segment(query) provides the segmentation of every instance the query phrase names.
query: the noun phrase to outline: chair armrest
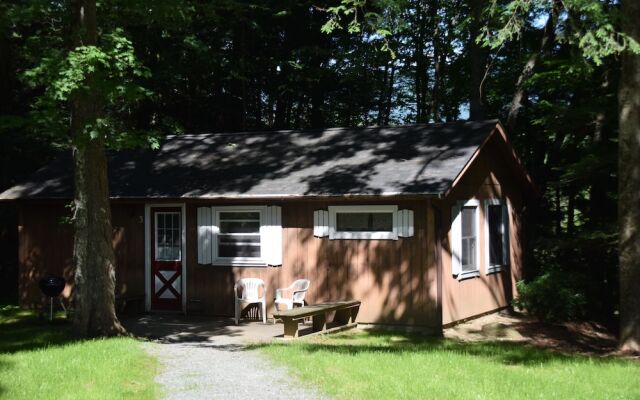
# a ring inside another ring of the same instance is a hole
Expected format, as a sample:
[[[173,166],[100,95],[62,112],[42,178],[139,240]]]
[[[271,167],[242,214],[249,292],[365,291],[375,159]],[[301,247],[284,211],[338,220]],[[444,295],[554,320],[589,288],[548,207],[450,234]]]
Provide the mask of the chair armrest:
[[[239,299],[237,289],[238,289],[238,285],[236,284],[234,284],[234,295],[236,299]]]

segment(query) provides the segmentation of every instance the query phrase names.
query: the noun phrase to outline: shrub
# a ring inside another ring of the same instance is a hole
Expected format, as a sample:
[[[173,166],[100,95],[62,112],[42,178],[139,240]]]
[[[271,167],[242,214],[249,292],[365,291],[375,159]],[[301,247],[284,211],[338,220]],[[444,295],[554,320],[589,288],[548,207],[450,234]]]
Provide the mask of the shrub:
[[[576,282],[573,282],[569,275],[556,270],[550,270],[528,282],[522,281],[517,282],[518,297],[513,300],[513,305],[517,308],[525,310],[531,315],[546,321],[555,320],[570,320],[580,318],[584,316],[587,303],[584,295]]]

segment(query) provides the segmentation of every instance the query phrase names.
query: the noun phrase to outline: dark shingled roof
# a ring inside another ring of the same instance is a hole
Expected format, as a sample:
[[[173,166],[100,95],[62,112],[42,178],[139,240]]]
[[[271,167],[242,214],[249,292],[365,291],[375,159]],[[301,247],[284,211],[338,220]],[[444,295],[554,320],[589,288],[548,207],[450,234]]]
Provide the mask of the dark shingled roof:
[[[385,128],[340,128],[321,130],[306,130],[234,133],[193,134],[170,136],[163,141],[159,150],[134,150],[109,153],[110,194],[114,198],[203,198],[372,195],[437,195],[445,193],[479,147],[496,126],[497,120],[478,122],[457,122],[438,124],[425,124]],[[67,154],[35,173],[28,181],[0,193],[0,199],[38,199],[71,198],[73,193],[72,155]]]

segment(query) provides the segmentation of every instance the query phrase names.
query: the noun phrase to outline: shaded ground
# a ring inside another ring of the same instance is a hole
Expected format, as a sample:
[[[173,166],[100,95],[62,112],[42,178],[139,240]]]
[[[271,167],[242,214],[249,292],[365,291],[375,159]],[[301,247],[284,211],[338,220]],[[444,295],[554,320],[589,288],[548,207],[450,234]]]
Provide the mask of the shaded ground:
[[[586,322],[544,323],[520,314],[502,312],[482,317],[444,330],[444,337],[466,341],[483,341],[490,340],[520,342],[565,353],[599,356],[616,355],[617,338],[604,327],[596,323]]]
[[[293,397],[299,399],[321,399],[325,397],[308,385],[304,385],[289,373],[285,365],[277,365],[255,350],[248,349],[247,344],[271,341],[284,333],[282,324],[264,324],[257,322],[243,322],[236,327],[231,319],[215,320],[211,318],[158,315],[148,315],[140,317],[124,319],[123,323],[133,334],[150,338],[151,342],[145,344],[145,350],[159,359],[162,366],[155,381],[163,387],[163,399],[283,399]]]

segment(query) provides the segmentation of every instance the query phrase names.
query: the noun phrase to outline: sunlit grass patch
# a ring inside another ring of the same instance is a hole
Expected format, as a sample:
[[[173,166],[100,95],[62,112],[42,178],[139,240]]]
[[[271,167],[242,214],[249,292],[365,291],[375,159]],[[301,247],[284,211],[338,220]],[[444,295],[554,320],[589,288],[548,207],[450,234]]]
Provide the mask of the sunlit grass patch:
[[[37,318],[32,312],[20,310],[14,307],[3,307],[0,311],[0,398],[17,399],[152,399],[156,397],[154,378],[157,367],[156,360],[148,355],[142,350],[139,342],[131,338],[120,338],[73,341],[69,333],[69,324],[59,320],[52,323]]]
[[[445,339],[383,333],[357,331],[339,335],[310,338],[287,343],[276,343],[260,347],[261,351],[288,368],[304,380],[317,386],[323,391],[340,399],[378,399],[401,398],[439,399],[445,398],[468,399],[575,399],[592,398],[625,399],[640,398],[640,363],[625,360],[564,355],[519,344],[504,342],[464,343]]]

